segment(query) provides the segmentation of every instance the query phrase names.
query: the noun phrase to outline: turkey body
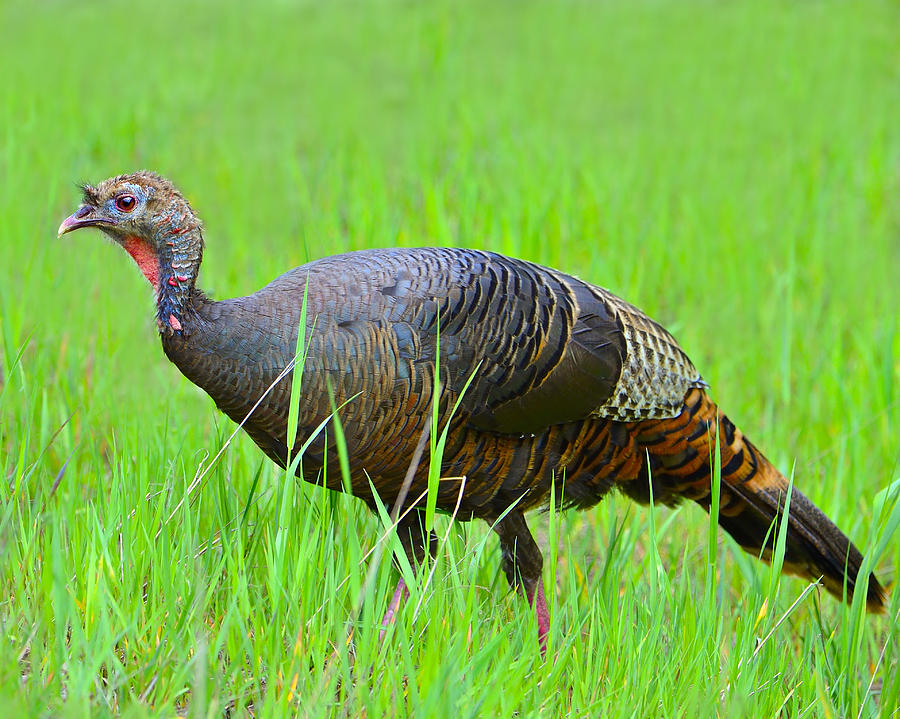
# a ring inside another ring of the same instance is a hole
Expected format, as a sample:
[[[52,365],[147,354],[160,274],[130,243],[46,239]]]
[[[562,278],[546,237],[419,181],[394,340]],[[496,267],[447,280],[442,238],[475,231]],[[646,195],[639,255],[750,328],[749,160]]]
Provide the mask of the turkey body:
[[[350,460],[354,495],[372,503],[370,476],[382,499],[390,506],[400,487],[419,437],[432,420],[436,370],[439,366],[439,424],[450,423],[437,506],[450,511],[457,505],[461,479],[465,477],[460,516],[494,516],[514,503],[524,510],[544,500],[555,478],[570,504],[592,505],[612,483],[637,480],[643,463],[628,425],[641,418],[662,418],[680,415],[689,389],[704,386],[698,374],[670,335],[640,312],[604,290],[543,267],[486,252],[446,249],[360,251],[319,260],[290,271],[251,296],[217,302],[197,301],[190,333],[163,336],[164,351],[188,378],[208,392],[222,411],[242,426],[270,458],[284,465],[291,384],[289,376],[278,382],[254,410],[254,405],[294,357],[305,295],[307,348],[299,405],[298,449],[337,406]],[[343,490],[336,450],[325,431],[306,449],[302,461],[302,478]],[[425,489],[428,469],[425,462],[414,478],[413,496]],[[629,354],[642,354],[637,368],[629,368]],[[644,343],[636,347],[632,338],[640,332]]]
[[[637,309],[607,291],[557,271],[488,252],[438,248],[361,251],[322,259],[292,270],[249,297],[213,302],[197,291],[190,300],[183,332],[161,334],[165,354],[275,461],[284,467],[291,379],[276,380],[294,356],[305,295],[307,349],[299,401],[298,449],[337,408],[349,456],[352,492],[374,508],[373,485],[386,506],[394,506],[420,436],[432,419],[436,397],[440,428],[449,423],[436,505],[462,519],[483,518],[500,534],[504,568],[512,584],[523,578],[526,588],[539,581],[542,559],[520,513],[546,502],[554,482],[563,505],[588,507],[614,487],[636,500],[673,504],[686,497],[710,509],[711,463],[717,441],[723,467],[719,523],[747,550],[767,558],[772,550],[772,523],[783,509],[788,482],[710,401],[701,377],[670,334]],[[822,578],[830,592],[853,592],[862,557],[859,552],[826,516],[794,489],[790,506],[785,568],[813,579]],[[297,475],[336,490],[344,489],[333,432],[318,433],[303,455]],[[421,560],[430,541],[408,525],[409,535],[400,534],[411,559]],[[408,497],[419,499],[427,487],[427,461],[417,468]],[[882,606],[881,588],[871,576],[867,596],[871,608]]]

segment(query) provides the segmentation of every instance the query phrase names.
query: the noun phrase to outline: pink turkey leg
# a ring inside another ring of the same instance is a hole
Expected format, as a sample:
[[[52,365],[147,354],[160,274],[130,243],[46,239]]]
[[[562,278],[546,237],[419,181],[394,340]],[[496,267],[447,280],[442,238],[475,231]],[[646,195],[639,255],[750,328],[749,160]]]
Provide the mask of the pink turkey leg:
[[[379,637],[382,642],[388,626],[393,622],[400,607],[409,595],[408,589],[402,577],[399,580],[388,608],[383,618]]]
[[[537,617],[538,627],[538,636],[539,644],[542,656],[546,656],[547,641],[550,625],[550,619],[543,586],[543,581],[539,580],[535,584],[527,593],[527,598],[530,604],[534,609]]]

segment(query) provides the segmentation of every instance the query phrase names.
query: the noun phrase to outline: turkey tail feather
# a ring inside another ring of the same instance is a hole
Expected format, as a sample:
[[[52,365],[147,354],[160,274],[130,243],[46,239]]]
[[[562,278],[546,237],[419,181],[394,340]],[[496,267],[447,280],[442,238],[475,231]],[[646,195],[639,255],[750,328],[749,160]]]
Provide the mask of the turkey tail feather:
[[[654,494],[671,503],[680,496],[692,499],[709,511],[711,500],[710,460],[713,448],[712,440],[718,435],[721,461],[721,487],[718,523],[747,551],[770,562],[777,536],[774,525],[783,515],[789,487],[788,481],[718,408],[701,389],[688,392],[685,410],[679,417],[657,422],[643,430],[638,439],[650,453]],[[813,580],[821,580],[828,591],[840,598],[845,593],[851,599],[858,583],[863,557],[859,550],[823,512],[794,487],[790,497],[784,563],[784,570]],[[884,590],[874,575],[870,573],[866,597],[869,611],[883,612],[885,608]]]

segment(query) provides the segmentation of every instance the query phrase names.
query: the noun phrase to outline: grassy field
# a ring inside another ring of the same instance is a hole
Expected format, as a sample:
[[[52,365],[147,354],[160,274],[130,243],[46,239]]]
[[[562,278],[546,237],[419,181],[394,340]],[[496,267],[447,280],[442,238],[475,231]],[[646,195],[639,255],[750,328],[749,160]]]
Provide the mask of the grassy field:
[[[396,580],[388,552],[372,565],[383,527],[356,499],[294,484],[238,436],[194,492],[187,489],[234,428],[169,362],[158,348],[149,289],[124,253],[88,231],[56,241],[55,228],[80,200],[73,183],[145,167],[175,178],[206,222],[207,253],[200,284],[216,298],[245,294],[307,259],[355,248],[444,244],[492,249],[553,265],[614,290],[669,326],[692,357],[721,405],[757,444],[862,547],[880,549],[879,576],[893,582],[900,566],[900,546],[876,500],[898,475],[900,413],[900,48],[900,6],[889,2],[433,2],[219,4],[194,0],[183,3],[2,3],[0,58],[0,469],[0,705],[21,716],[280,715],[288,711],[311,716],[888,717],[900,714],[900,598],[892,593],[887,616],[870,618],[760,564],[722,535],[709,547],[709,519],[697,506],[651,511],[614,495],[590,512],[531,517],[545,551],[552,626],[547,662],[537,652],[534,617],[506,587],[494,538],[484,525],[437,524],[443,543],[431,578],[423,575],[385,643],[378,642],[378,624]]]

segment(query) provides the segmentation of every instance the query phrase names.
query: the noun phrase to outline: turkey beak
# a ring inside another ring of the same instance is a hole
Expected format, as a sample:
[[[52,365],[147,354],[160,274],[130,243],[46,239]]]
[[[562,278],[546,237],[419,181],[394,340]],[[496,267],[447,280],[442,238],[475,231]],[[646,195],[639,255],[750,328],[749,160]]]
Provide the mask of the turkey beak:
[[[58,228],[58,237],[77,229],[84,227],[103,225],[113,225],[117,223],[108,218],[99,218],[91,216],[94,208],[89,205],[81,205],[77,211],[65,219]]]

